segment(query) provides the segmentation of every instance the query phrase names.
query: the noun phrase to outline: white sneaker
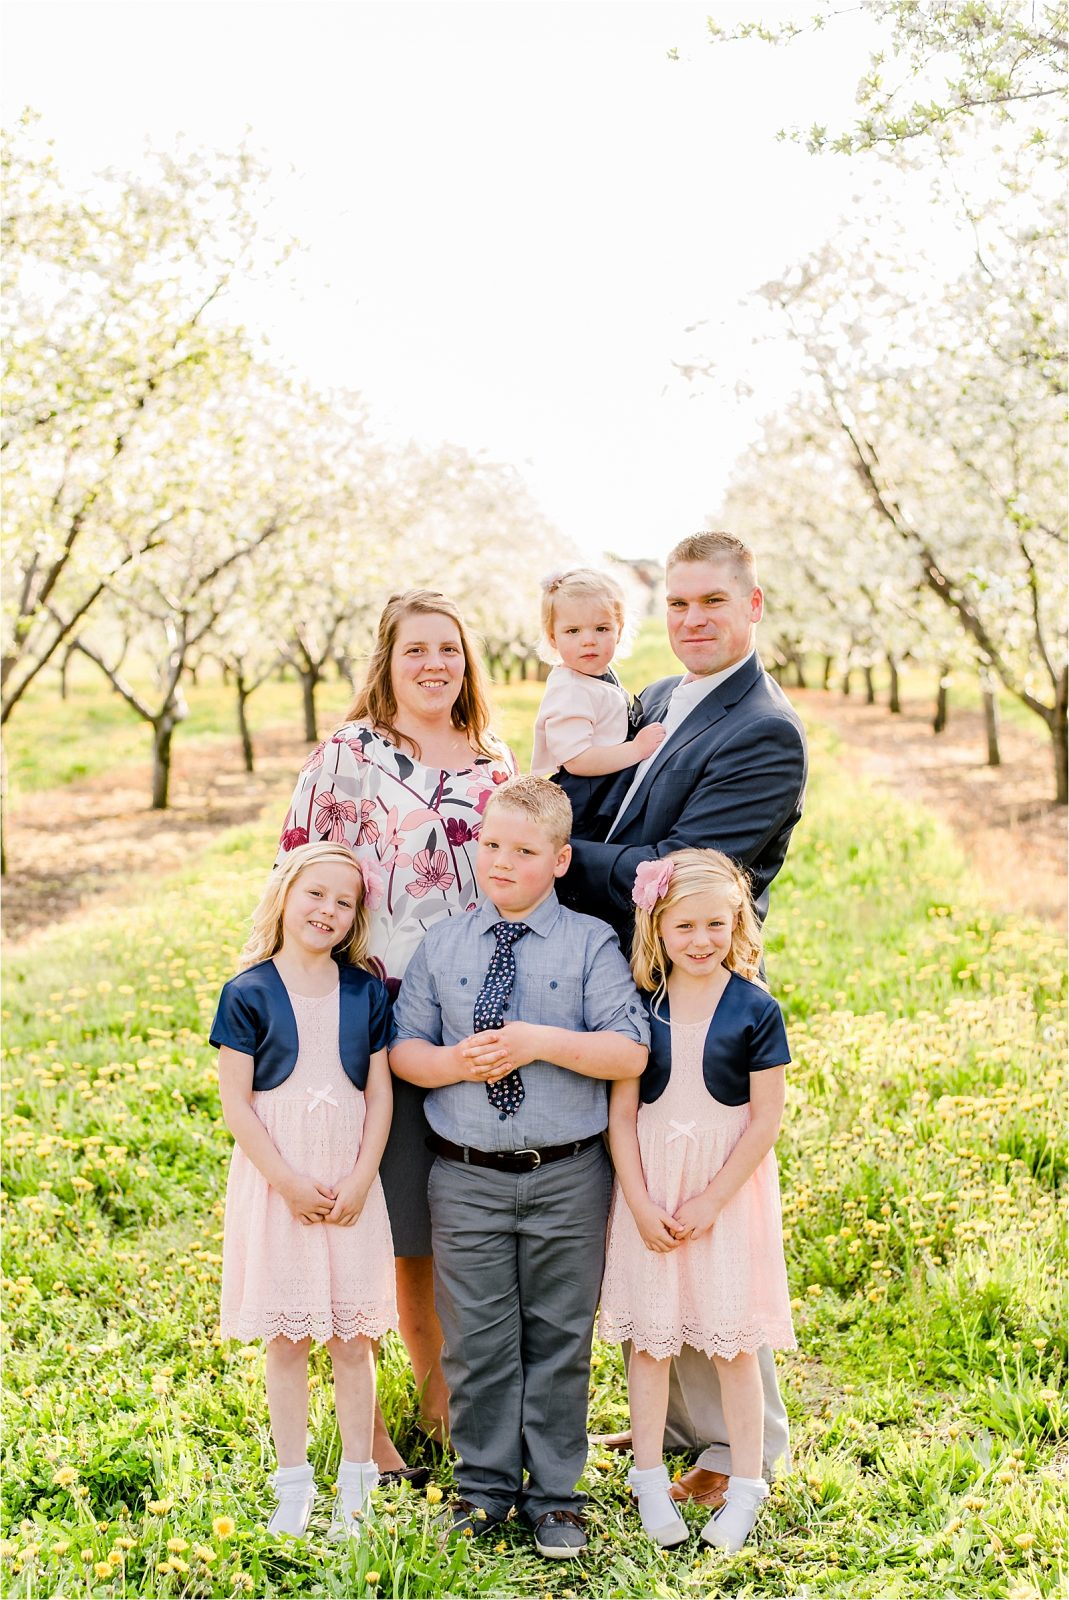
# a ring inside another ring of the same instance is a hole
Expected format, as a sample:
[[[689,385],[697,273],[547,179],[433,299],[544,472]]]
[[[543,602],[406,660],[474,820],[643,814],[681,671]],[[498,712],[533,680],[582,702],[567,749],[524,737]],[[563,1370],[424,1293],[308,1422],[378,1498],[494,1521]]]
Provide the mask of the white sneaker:
[[[280,1469],[275,1473],[272,1483],[279,1503],[266,1526],[269,1533],[302,1539],[307,1531],[315,1499],[315,1489],[312,1467]]]
[[[631,1468],[628,1474],[628,1482],[637,1501],[641,1521],[645,1533],[662,1547],[670,1548],[685,1542],[689,1535],[689,1530],[676,1503],[671,1497],[667,1467],[662,1463],[659,1467],[648,1469]]]
[[[762,1479],[751,1480],[731,1476],[728,1481],[724,1504],[714,1513],[701,1530],[701,1539],[708,1544],[733,1553],[742,1549],[754,1525],[760,1505],[769,1496],[768,1484]]]
[[[337,1486],[328,1536],[336,1540],[359,1537],[362,1527],[374,1514],[370,1496],[380,1479],[375,1463],[355,1464],[343,1461],[339,1467]]]

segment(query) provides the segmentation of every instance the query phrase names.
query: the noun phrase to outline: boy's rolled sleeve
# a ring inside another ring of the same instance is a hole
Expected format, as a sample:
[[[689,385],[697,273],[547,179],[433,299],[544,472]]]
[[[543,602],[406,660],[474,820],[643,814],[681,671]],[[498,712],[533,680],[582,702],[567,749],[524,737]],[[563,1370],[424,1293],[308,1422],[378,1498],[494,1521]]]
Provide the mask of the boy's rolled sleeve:
[[[650,1043],[649,1027],[644,1008],[627,963],[611,930],[606,928],[605,935],[594,944],[588,956],[585,970],[583,999],[585,1028],[590,1032],[615,1031],[647,1048]]]
[[[419,1039],[435,1045],[443,1044],[441,1007],[436,982],[428,964],[425,939],[415,952],[407,967],[393,1010],[393,1023],[390,1043],[393,1047],[407,1039]]]

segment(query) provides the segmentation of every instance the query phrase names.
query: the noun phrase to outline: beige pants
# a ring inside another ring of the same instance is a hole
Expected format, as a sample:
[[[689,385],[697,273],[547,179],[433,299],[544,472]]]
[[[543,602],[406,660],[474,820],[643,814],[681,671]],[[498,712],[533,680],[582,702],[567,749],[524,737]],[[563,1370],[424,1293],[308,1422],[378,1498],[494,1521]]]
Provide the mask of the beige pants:
[[[691,1346],[684,1346],[680,1356],[671,1361],[668,1409],[665,1433],[665,1449],[670,1452],[700,1452],[695,1464],[708,1471],[730,1474],[731,1464],[717,1371],[710,1358]],[[778,1389],[774,1356],[771,1348],[763,1347],[758,1353],[765,1399],[763,1459],[765,1473],[770,1477],[791,1467],[787,1413]],[[630,1359],[630,1343],[623,1344],[625,1364]]]

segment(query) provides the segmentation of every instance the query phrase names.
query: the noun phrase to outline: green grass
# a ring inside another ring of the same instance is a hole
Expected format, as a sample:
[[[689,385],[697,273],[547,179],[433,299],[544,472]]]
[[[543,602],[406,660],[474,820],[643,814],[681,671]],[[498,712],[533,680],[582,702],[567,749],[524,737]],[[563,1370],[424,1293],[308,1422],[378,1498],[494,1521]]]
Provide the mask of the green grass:
[[[277,818],[231,832],[147,897],[58,930],[7,960],[3,1083],[7,1114],[5,1271],[7,1416],[1,1556],[5,1595],[620,1595],[997,1596],[1012,1600],[1063,1592],[1065,1490],[1055,1457],[1065,1437],[1064,1235],[1057,1216],[1064,1191],[1065,961],[1053,934],[992,916],[975,899],[954,844],[926,815],[843,781],[828,740],[816,737],[811,802],[773,895],[768,971],[788,1010],[795,1061],[780,1153],[790,1274],[800,1349],[780,1362],[796,1454],[746,1552],[725,1558],[692,1541],[667,1555],[643,1541],[626,1493],[626,1458],[590,1459],[591,1552],[564,1571],[537,1560],[522,1530],[443,1554],[428,1528],[434,1506],[410,1490],[382,1499],[378,1527],[351,1553],[325,1544],[322,1518],[304,1545],[278,1545],[261,1530],[271,1459],[260,1349],[221,1342],[216,1334],[223,1198],[230,1141],[219,1113],[207,1026],[272,854]],[[418,1459],[410,1381],[399,1348],[390,1340],[380,1383],[386,1413]],[[618,1352],[596,1347],[590,1426],[609,1429],[627,1415]],[[312,1457],[325,1484],[339,1457],[326,1367],[315,1358]],[[518,745],[537,686],[501,697]]]

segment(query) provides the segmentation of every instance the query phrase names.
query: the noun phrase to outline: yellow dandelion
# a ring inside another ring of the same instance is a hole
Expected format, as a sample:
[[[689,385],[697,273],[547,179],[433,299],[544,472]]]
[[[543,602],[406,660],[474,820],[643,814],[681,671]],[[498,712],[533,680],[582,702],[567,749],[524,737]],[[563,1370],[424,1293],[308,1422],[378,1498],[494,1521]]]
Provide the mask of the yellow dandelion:
[[[432,1505],[440,1503],[443,1498],[443,1491],[439,1486],[432,1484],[427,1487],[425,1492],[425,1496],[428,1503]]]
[[[206,1565],[209,1565],[218,1559],[217,1554],[212,1548],[201,1544],[197,1544],[193,1546],[193,1554]]]
[[[101,1580],[108,1580],[113,1574],[114,1568],[108,1560],[95,1563],[94,1571],[97,1578]]]
[[[166,1515],[173,1507],[173,1498],[168,1498],[148,1501],[147,1510],[153,1515],[162,1516]]]
[[[219,1539],[227,1539],[233,1536],[236,1526],[234,1520],[228,1516],[221,1516],[213,1519],[212,1528],[214,1536]]]
[[[1036,1542],[1035,1535],[1030,1532],[1023,1532],[1013,1536],[1013,1543],[1022,1550],[1026,1551],[1032,1548]]]
[[[170,1385],[170,1379],[165,1375],[160,1374],[153,1377],[151,1385],[152,1392],[158,1396],[164,1395],[168,1392]]]
[[[52,1553],[57,1556],[63,1556],[70,1548],[70,1540],[58,1540],[52,1548]]]
[[[70,1466],[65,1466],[58,1469],[54,1474],[52,1480],[53,1484],[63,1487],[68,1487],[76,1481],[78,1476],[77,1469]]]
[[[378,1584],[381,1576],[378,1571],[371,1570],[366,1573],[366,1581],[369,1586],[374,1586]]]
[[[188,1541],[179,1537],[174,1537],[167,1541],[166,1547],[169,1552],[182,1554],[188,1547]]]

